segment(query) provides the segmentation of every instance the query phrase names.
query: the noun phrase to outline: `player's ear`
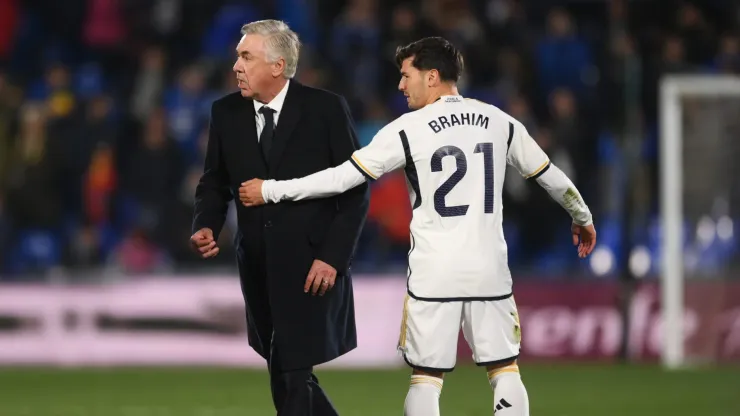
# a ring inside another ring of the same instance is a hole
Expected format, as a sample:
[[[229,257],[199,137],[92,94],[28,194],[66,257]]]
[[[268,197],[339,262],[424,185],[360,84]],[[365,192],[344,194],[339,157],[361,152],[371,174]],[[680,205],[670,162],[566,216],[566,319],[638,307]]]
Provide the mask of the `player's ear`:
[[[427,83],[429,87],[435,86],[438,82],[439,78],[439,74],[437,70],[433,69],[427,72]]]

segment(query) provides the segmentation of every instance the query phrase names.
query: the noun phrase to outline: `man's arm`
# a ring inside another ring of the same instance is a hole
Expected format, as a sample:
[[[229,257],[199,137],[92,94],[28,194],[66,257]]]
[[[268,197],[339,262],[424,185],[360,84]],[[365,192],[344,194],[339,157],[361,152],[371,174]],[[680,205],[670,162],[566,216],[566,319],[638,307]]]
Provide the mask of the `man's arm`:
[[[337,212],[324,240],[317,259],[322,261],[333,267],[340,274],[346,273],[369,208],[369,186],[364,182],[337,197]],[[335,105],[328,116],[330,125],[330,147],[332,164],[337,165],[347,160],[360,147],[348,106],[345,100],[341,97],[336,100],[332,100]]]
[[[193,234],[204,228],[212,229],[214,240],[217,240],[225,220],[229,201],[233,198],[229,188],[229,178],[222,155],[221,146],[221,139],[215,121],[216,112],[212,106],[207,147],[203,173],[196,188],[192,229]]]

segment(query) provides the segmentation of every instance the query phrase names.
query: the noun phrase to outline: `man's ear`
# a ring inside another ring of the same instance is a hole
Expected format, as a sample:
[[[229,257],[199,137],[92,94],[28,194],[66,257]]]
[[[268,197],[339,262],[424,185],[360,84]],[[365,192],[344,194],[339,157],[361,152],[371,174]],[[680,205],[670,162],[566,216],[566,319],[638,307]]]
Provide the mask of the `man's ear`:
[[[279,58],[276,62],[271,65],[272,67],[272,76],[276,78],[282,75],[285,70],[286,64],[285,60],[283,58]]]

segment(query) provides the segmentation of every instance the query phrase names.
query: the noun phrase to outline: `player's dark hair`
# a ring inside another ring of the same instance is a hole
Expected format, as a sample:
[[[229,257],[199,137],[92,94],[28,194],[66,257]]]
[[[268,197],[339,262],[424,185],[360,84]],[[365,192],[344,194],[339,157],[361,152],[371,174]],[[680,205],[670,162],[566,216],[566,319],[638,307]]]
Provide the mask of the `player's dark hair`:
[[[463,58],[460,52],[448,41],[441,37],[427,37],[398,48],[395,55],[396,63],[399,69],[401,68],[403,61],[409,58],[413,58],[412,64],[416,69],[424,71],[435,69],[439,72],[442,81],[451,82],[457,82],[461,76],[464,66]]]

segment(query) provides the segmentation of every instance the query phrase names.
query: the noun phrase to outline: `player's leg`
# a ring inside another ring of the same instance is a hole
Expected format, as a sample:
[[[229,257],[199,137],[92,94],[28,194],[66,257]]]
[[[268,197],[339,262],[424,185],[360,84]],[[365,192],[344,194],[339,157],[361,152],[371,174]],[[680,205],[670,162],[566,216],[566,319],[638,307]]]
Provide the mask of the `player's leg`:
[[[529,403],[528,394],[520,375],[518,365],[516,360],[494,365],[486,366],[489,382],[493,390],[494,396],[494,415],[509,416],[529,416]]]
[[[443,372],[426,371],[414,369],[411,376],[409,389],[404,404],[404,416],[421,416],[423,415],[436,416],[440,415],[439,404],[439,400],[443,385]]]
[[[528,395],[520,376],[517,361],[520,349],[521,331],[518,314],[513,297],[497,301],[467,302],[463,305],[463,333],[473,352],[474,359],[477,365],[486,367],[488,374],[488,379],[494,393],[494,414],[498,416],[529,416],[529,404]]]
[[[404,405],[404,416],[439,416],[439,400],[443,385],[443,374],[453,370],[456,360],[458,335],[461,321],[462,302],[426,302],[407,297],[404,307],[401,332],[399,340],[399,349],[403,354],[404,359],[413,369],[410,381],[410,385]]]

